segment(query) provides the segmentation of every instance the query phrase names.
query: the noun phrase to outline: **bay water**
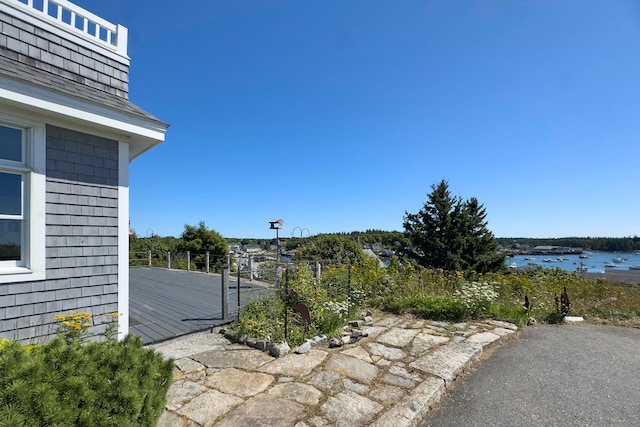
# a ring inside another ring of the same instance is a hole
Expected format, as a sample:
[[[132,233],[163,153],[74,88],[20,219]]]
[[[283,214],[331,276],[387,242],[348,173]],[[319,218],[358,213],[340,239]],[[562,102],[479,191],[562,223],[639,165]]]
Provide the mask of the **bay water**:
[[[630,270],[630,266],[640,266],[640,253],[602,252],[597,252],[584,252],[581,259],[578,254],[572,255],[518,255],[506,258],[507,265],[513,267],[525,267],[529,265],[536,265],[548,268],[558,268],[569,271],[575,271],[580,267],[586,268],[585,272],[598,272],[622,270]]]

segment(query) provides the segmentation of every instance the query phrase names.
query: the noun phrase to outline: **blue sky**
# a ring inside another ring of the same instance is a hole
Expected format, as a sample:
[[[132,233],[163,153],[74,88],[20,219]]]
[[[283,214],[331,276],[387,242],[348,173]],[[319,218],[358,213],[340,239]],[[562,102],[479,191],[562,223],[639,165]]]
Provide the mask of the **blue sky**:
[[[185,225],[202,221],[226,237],[274,237],[267,221],[280,218],[286,222],[281,237],[306,227],[312,234],[376,229],[401,231],[405,211],[417,212],[426,201],[431,185],[446,179],[454,196],[477,197],[488,211],[488,226],[497,237],[632,236],[640,233],[640,3],[632,0],[432,1],[325,0],[321,1],[207,1],[75,0],[78,5],[129,30],[130,100],[170,124],[165,143],[131,162],[130,224],[141,237],[150,233],[179,236]]]

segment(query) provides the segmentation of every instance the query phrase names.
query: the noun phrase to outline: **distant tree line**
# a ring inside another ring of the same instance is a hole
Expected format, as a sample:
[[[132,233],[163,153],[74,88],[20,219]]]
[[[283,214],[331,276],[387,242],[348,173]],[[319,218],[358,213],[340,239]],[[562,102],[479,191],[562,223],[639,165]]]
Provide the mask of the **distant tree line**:
[[[130,235],[129,244],[130,257],[134,259],[143,257],[150,251],[154,254],[179,253],[185,253],[188,251],[192,253],[192,261],[196,263],[200,263],[204,262],[204,255],[208,250],[211,259],[222,260],[226,255],[228,251],[227,246],[227,242],[219,233],[212,229],[207,228],[204,221],[200,221],[197,226],[185,224],[183,232],[179,238],[170,236],[166,237],[162,237],[155,235],[148,237],[139,237],[134,233]]]
[[[599,237],[583,237],[549,238],[545,239],[527,238],[496,238],[497,242],[506,249],[515,249],[522,245],[526,245],[531,247],[540,246],[561,246],[579,248],[586,250],[610,252],[630,252],[640,250],[640,237],[636,236],[632,237],[615,238]]]

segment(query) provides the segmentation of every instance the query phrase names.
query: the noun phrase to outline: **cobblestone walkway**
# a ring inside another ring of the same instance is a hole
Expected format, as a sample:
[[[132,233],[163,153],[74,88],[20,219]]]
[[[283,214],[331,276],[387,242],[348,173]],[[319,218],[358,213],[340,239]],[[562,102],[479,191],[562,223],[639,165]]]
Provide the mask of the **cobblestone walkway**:
[[[367,336],[356,343],[334,348],[315,347],[305,354],[292,353],[277,359],[259,350],[230,342],[216,331],[192,334],[175,340],[151,346],[166,356],[176,358],[174,381],[169,390],[165,411],[160,420],[158,427],[233,426],[289,426],[294,427],[355,426],[398,427],[417,425],[433,404],[437,402],[448,384],[480,357],[484,349],[514,336],[517,328],[509,323],[488,320],[453,324],[378,314],[362,331]]]

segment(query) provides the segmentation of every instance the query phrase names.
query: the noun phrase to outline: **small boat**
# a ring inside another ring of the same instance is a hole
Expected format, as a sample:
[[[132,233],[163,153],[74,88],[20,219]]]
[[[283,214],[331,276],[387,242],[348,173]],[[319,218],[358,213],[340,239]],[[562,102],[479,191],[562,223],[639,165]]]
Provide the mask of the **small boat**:
[[[583,265],[576,267],[576,272],[586,272],[588,271],[588,267]]]
[[[509,264],[509,268],[512,269],[517,269],[518,267],[517,263],[513,262]]]
[[[605,268],[613,268],[617,267],[617,264],[616,264],[612,262],[605,262],[604,265]]]
[[[585,254],[581,254],[580,256],[579,254],[579,258],[585,259],[589,258],[589,256]]]
[[[543,258],[543,262],[553,262],[555,261],[549,258],[545,258],[544,260]]]
[[[629,265],[629,270],[640,270],[640,265],[631,265],[630,267]]]
[[[612,259],[612,261],[615,263],[621,263],[625,261],[625,259],[621,257],[617,257]]]

